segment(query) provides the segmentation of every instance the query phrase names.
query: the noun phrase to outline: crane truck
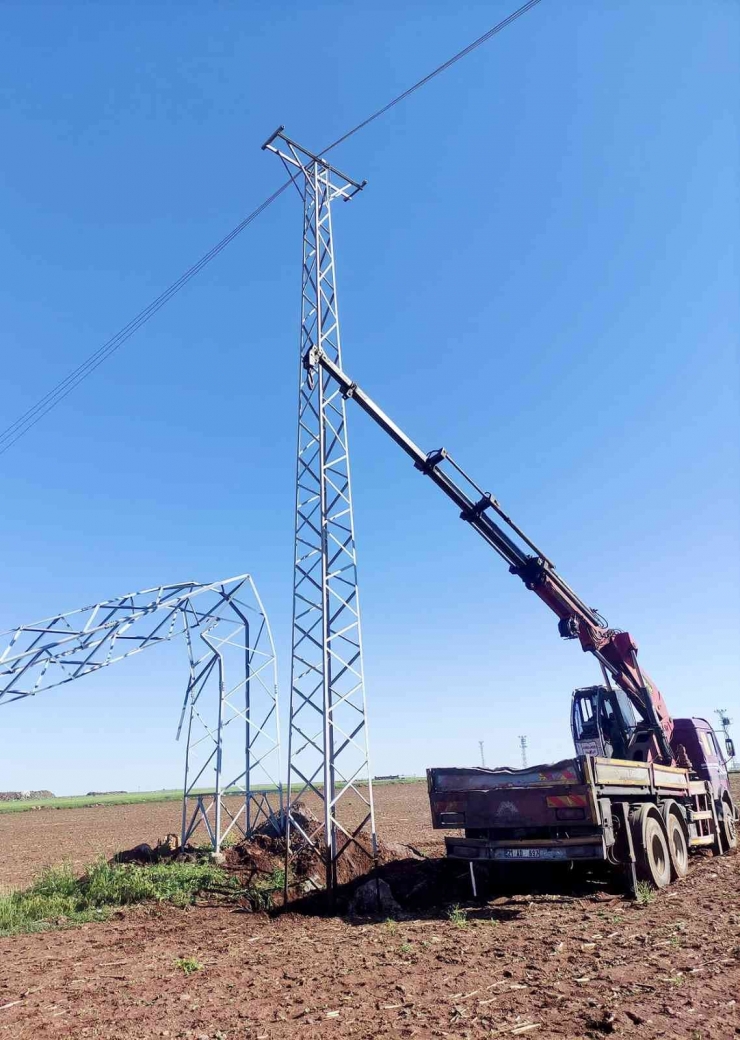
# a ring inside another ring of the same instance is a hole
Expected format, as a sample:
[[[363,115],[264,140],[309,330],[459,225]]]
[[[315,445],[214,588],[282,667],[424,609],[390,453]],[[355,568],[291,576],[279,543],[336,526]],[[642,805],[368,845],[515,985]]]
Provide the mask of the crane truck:
[[[571,725],[576,757],[558,763],[521,769],[431,768],[427,773],[433,827],[454,832],[445,838],[448,857],[467,861],[474,881],[474,864],[606,862],[623,871],[633,895],[640,879],[660,888],[687,873],[690,851],[709,847],[719,854],[737,847],[737,818],[724,757],[712,726],[702,718],[672,719],[660,690],[639,663],[637,644],[630,633],[611,628],[597,610],[586,605],[556,570],[555,565],[505,512],[497,499],[469,477],[444,448],[424,453],[322,349],[313,346],[302,359],[311,386],[318,375],[322,395],[338,392],[355,402],[411,458],[416,469],[429,478],[460,511],[460,515],[507,564],[509,571],[557,615],[559,636],[576,641],[599,662],[603,683],[574,690],[571,702]],[[728,760],[735,753],[729,738],[725,746]]]

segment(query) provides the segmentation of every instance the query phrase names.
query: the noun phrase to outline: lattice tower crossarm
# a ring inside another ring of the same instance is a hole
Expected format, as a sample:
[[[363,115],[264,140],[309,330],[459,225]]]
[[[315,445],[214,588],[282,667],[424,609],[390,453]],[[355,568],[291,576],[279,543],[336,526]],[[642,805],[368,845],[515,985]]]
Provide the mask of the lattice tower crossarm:
[[[0,637],[0,704],[7,704],[76,680],[147,649],[182,636],[187,641],[190,669],[177,737],[188,719],[181,840],[184,845],[202,824],[215,851],[233,833],[248,837],[263,823],[280,830],[284,820],[275,652],[267,616],[251,576],[247,574],[207,584],[186,582],[143,590],[17,628]]]
[[[280,156],[303,201],[302,299],[300,345],[292,654],[289,741],[287,837],[290,848],[291,831],[299,831],[301,843],[307,843],[324,859],[327,889],[337,884],[337,864],[344,852],[357,845],[374,861],[377,851],[370,763],[348,437],[344,398],[326,372],[305,367],[302,359],[316,348],[341,365],[341,346],[332,224],[332,201],[351,199],[363,186],[287,137],[280,129],[262,146]],[[322,807],[319,822],[311,826],[295,807],[311,792]]]

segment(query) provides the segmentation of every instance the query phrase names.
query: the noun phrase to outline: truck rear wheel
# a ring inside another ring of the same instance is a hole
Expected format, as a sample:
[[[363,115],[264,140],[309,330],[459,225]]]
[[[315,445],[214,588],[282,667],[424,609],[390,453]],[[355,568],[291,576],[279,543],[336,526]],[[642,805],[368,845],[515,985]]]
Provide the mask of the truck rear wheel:
[[[722,834],[722,838],[725,851],[731,850],[737,847],[738,839],[733,806],[727,799],[723,799],[719,816],[719,823]]]
[[[633,836],[636,858],[636,871],[639,879],[649,882],[657,888],[667,887],[671,880],[671,858],[665,829],[660,815],[651,806],[643,806],[635,816],[633,822]]]
[[[670,860],[672,871],[674,878],[681,878],[687,875],[689,867],[689,850],[685,831],[681,821],[675,812],[669,812],[666,819],[666,827]]]

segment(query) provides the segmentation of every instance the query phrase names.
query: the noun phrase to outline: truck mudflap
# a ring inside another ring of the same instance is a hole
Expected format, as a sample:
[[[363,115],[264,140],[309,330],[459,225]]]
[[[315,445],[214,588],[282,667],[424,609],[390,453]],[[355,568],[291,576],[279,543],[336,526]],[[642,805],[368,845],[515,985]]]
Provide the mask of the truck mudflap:
[[[445,839],[448,857],[472,861],[522,862],[603,860],[607,857],[603,836],[595,835],[570,839],[533,841],[520,840],[513,842],[457,837],[449,837]]]

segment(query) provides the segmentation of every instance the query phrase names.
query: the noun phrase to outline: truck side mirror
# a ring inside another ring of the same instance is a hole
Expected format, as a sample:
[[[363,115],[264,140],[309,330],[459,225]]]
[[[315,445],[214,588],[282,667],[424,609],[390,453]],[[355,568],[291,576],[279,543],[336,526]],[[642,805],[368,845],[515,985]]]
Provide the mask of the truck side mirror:
[[[726,737],[725,741],[725,745],[728,758],[731,759],[735,757],[735,748],[733,740],[729,737]]]

